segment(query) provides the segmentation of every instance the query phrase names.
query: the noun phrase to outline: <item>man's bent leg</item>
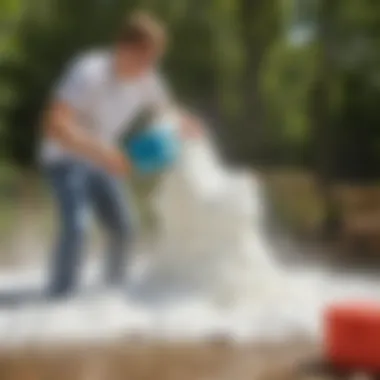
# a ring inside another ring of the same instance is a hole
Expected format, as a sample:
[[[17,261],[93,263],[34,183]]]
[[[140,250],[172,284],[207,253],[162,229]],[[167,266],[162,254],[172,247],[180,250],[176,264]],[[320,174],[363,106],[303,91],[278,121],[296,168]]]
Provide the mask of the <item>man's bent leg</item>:
[[[132,247],[137,229],[135,206],[124,187],[124,182],[101,171],[96,171],[91,178],[91,194],[94,207],[101,222],[108,234],[109,240],[109,245],[107,255],[106,282],[110,285],[122,285],[124,275],[126,268],[126,259],[128,252]]]
[[[47,170],[48,178],[51,184],[57,200],[61,220],[60,233],[59,239],[53,259],[49,291],[51,296],[56,297],[64,296],[69,294],[77,284],[81,252],[87,223],[86,186],[86,175],[79,164],[68,163],[51,166]]]

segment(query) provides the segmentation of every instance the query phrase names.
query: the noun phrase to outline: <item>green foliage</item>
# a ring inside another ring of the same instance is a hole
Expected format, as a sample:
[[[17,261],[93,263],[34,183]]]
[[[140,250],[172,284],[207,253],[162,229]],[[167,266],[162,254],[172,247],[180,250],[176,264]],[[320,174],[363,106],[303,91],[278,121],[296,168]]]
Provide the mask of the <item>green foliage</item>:
[[[176,2],[151,0],[129,1],[123,0],[103,1],[83,0],[79,2],[75,0],[45,0],[40,2],[38,7],[29,7],[24,9],[17,31],[13,38],[17,54],[7,57],[0,65],[0,101],[1,117],[6,127],[2,142],[9,147],[8,155],[18,163],[29,164],[34,156],[33,148],[37,140],[39,116],[47,100],[51,86],[62,71],[68,59],[81,50],[97,46],[105,45],[111,41],[115,31],[126,11],[138,8],[151,9],[167,22],[170,33],[171,48],[166,60],[164,70],[169,73],[172,85],[180,100],[199,109],[212,117],[218,115],[218,124],[225,125],[224,132],[228,131],[227,127],[234,126],[233,137],[237,140],[247,141],[250,137],[245,134],[240,139],[237,127],[240,123],[246,104],[241,86],[245,72],[251,71],[249,54],[246,54],[247,44],[254,44],[261,47],[268,44],[268,35],[274,35],[276,31],[267,32],[265,22],[272,19],[272,12],[275,8],[276,0],[272,0],[271,8],[263,1],[252,15],[255,27],[246,29],[247,41],[241,39],[241,25],[251,25],[243,11],[248,3],[244,0],[200,1],[181,0]],[[220,133],[224,129],[219,127]]]
[[[1,142],[9,149],[1,149],[13,160],[23,165],[29,165],[34,159],[34,148],[37,143],[40,114],[47,101],[52,84],[60,74],[69,59],[82,49],[89,49],[94,46],[101,45],[110,41],[115,31],[115,26],[120,22],[125,6],[123,1],[108,2],[106,5],[101,1],[82,0],[48,1],[39,2],[39,7],[31,7],[24,10],[17,33],[13,37],[14,43],[17,47],[17,53],[7,57],[0,63],[0,83],[2,84],[0,94],[0,106],[2,123],[6,128]],[[105,5],[107,8],[107,17],[104,17]]]
[[[310,128],[308,116],[308,95],[315,75],[316,51],[315,47],[311,45],[299,48],[288,44],[283,41],[279,41],[273,48],[265,62],[261,77],[261,83],[265,100],[268,105],[268,111],[267,121],[272,135],[277,136],[277,148],[281,150],[286,157],[297,159],[294,155],[298,153],[307,146],[310,138]]]
[[[154,11],[167,23],[170,34],[170,51],[164,63],[164,71],[168,74],[173,88],[180,100],[197,109],[212,121],[223,146],[239,157],[262,163],[312,165],[317,157],[322,158],[323,165],[333,165],[336,175],[355,176],[375,176],[380,158],[380,133],[377,106],[380,96],[380,2],[371,0],[228,0],[40,0],[36,3],[25,0],[3,0],[0,5],[0,136],[3,159],[29,166],[33,161],[40,114],[48,98],[51,87],[71,57],[80,51],[109,44],[116,29],[126,12],[140,8]],[[302,36],[305,31],[313,32],[297,46],[294,31]]]

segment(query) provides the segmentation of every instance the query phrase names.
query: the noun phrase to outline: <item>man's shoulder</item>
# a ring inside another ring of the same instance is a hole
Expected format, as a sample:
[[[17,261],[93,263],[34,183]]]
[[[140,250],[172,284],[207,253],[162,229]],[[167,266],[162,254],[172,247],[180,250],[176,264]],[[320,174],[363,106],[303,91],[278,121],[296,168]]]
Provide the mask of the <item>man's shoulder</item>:
[[[76,71],[87,77],[102,77],[107,71],[110,59],[110,56],[108,52],[103,50],[93,50],[91,51],[87,51],[80,54],[75,57],[72,64]]]

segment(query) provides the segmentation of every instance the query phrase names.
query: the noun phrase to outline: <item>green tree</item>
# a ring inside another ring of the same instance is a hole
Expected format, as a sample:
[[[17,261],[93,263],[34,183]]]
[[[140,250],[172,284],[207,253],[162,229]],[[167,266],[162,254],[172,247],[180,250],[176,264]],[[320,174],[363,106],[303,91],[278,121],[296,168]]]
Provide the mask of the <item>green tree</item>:
[[[239,16],[240,24],[240,37],[242,42],[244,53],[244,66],[242,70],[241,81],[243,109],[241,121],[241,141],[240,148],[244,154],[256,159],[265,160],[268,139],[265,126],[266,112],[260,89],[260,77],[264,60],[270,48],[279,36],[281,23],[280,2],[276,0],[240,0],[240,12]]]
[[[45,105],[52,85],[64,68],[70,58],[82,49],[89,49],[109,42],[115,33],[115,29],[128,8],[135,8],[136,4],[124,1],[101,1],[83,0],[79,2],[72,0],[46,0],[39,2],[38,8],[27,3],[28,7],[24,9],[15,34],[12,38],[15,45],[17,53],[4,57],[0,65],[0,81],[2,85],[2,91],[6,93],[7,97],[0,100],[0,109],[3,123],[6,127],[2,141],[4,145],[3,151],[11,160],[22,165],[30,165],[34,160],[34,151],[38,138],[38,126],[41,111]]]
[[[261,74],[261,84],[264,102],[267,110],[266,121],[267,134],[269,138],[268,148],[270,156],[274,163],[285,165],[310,165],[311,161],[310,153],[311,127],[308,111],[310,89],[313,83],[316,66],[316,48],[312,43],[305,46],[294,46],[285,39],[280,39],[272,48],[265,61]]]

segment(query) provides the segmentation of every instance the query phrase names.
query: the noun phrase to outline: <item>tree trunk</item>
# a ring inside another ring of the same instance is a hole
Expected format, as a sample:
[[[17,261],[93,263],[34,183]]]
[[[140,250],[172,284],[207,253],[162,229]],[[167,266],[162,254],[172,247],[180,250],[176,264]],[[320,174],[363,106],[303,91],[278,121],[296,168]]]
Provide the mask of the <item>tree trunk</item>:
[[[333,185],[334,179],[335,154],[336,138],[333,123],[333,117],[331,101],[331,87],[336,75],[333,52],[334,52],[334,24],[336,21],[335,17],[339,4],[339,0],[335,0],[333,3],[329,0],[321,0],[319,18],[319,28],[318,32],[319,42],[319,63],[313,88],[310,99],[311,122],[315,156],[315,169],[317,184],[324,203],[325,215],[322,227],[322,233],[325,238],[333,238],[337,233],[340,222],[340,215],[338,203],[334,193]]]
[[[279,4],[277,0],[241,0],[240,19],[241,17],[241,35],[245,52],[245,64],[242,77],[242,90],[243,112],[241,120],[241,136],[242,150],[256,161],[261,160],[265,157],[266,140],[265,121],[265,107],[261,96],[260,83],[261,66],[266,53],[278,34],[280,17],[279,12]]]

